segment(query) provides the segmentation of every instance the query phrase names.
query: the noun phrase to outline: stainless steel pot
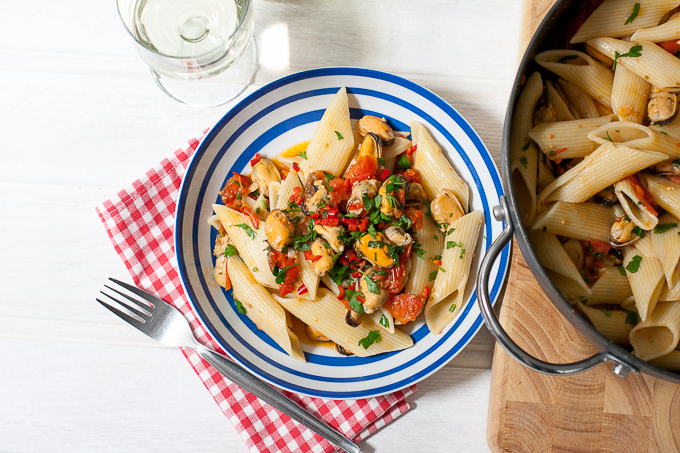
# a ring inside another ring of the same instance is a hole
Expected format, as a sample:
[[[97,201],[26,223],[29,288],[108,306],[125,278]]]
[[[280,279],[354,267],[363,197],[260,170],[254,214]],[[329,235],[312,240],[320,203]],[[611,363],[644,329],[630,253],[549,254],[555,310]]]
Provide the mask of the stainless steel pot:
[[[503,349],[516,360],[531,369],[548,375],[568,375],[582,372],[608,361],[615,363],[611,371],[624,378],[630,372],[642,372],[661,379],[680,384],[680,374],[658,368],[635,357],[625,349],[604,337],[586,320],[574,312],[570,304],[551,281],[533,249],[521,219],[511,176],[509,157],[509,148],[513,113],[521,90],[520,81],[540,68],[534,61],[535,55],[545,50],[566,47],[568,36],[572,36],[580,24],[602,1],[562,0],[556,3],[538,28],[528,47],[517,73],[506,114],[504,129],[501,167],[505,196],[500,198],[501,204],[493,209],[496,220],[505,222],[504,231],[494,242],[483,259],[477,281],[478,300],[486,325]],[[528,265],[540,286],[551,301],[564,317],[580,332],[602,351],[584,360],[567,364],[553,364],[535,358],[519,347],[502,328],[492,308],[488,290],[490,272],[494,262],[514,235]]]

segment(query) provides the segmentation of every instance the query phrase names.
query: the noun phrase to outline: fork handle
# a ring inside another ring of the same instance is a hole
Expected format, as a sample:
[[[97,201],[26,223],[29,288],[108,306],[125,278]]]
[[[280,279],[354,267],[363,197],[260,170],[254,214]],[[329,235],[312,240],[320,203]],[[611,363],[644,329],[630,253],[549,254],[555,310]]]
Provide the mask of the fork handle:
[[[195,349],[201,356],[227,378],[244,389],[271,405],[276,409],[320,435],[337,446],[350,453],[361,453],[358,446],[323,421],[318,419],[295,403],[274,389],[267,383],[256,377],[236,363],[222,355],[211,350],[199,344]]]

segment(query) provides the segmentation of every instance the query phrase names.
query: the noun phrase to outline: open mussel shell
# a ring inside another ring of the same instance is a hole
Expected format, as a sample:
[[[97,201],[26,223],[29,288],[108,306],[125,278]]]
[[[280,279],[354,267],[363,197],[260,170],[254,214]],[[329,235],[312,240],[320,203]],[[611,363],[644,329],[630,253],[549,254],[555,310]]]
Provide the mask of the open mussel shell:
[[[640,237],[636,235],[631,235],[633,236],[630,240],[623,242],[619,242],[613,238],[613,237],[610,233],[609,238],[609,242],[612,247],[618,249],[623,248],[634,243],[640,239]]]

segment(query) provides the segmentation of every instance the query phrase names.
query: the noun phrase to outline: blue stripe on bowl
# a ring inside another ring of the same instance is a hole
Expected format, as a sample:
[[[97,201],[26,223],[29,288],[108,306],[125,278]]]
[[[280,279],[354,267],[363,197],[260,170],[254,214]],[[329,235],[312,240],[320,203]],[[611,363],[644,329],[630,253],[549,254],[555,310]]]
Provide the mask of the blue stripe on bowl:
[[[435,104],[456,121],[474,143],[479,153],[489,168],[497,194],[502,194],[502,187],[494,164],[480,140],[468,124],[449,105],[432,93],[413,83],[397,77],[375,71],[351,68],[334,68],[308,71],[290,76],[273,83],[252,94],[230,112],[211,130],[194,157],[183,182],[178,206],[177,217],[183,219],[185,215],[187,191],[201,157],[218,132],[243,109],[271,91],[296,81],[329,75],[353,75],[379,79],[394,83],[408,88]],[[285,388],[315,396],[351,398],[362,397],[384,393],[405,387],[435,371],[444,364],[469,341],[481,324],[481,316],[479,316],[463,338],[437,361],[409,378],[388,386],[359,392],[326,392],[296,385],[265,373],[255,367],[243,357],[230,350],[236,359],[246,364],[268,380]],[[224,144],[220,152],[224,152],[233,143],[234,137],[242,133],[264,115],[288,103],[314,95],[333,94],[339,89],[334,87],[296,94],[273,104],[252,117]],[[483,194],[483,189],[469,159],[460,146],[447,132],[428,115],[416,109],[415,111],[432,125],[438,128],[456,148],[472,172],[478,189]],[[196,296],[180,259],[180,275],[194,307],[204,323],[208,324],[206,315],[200,307],[192,301]],[[492,290],[492,299],[496,298],[507,269],[508,249],[506,248],[501,256],[498,274]],[[455,330],[470,310],[476,298],[474,293],[472,298],[455,324],[434,347],[439,347]],[[405,368],[418,361],[431,352],[433,348],[410,362],[395,369],[368,377],[362,376],[359,380],[379,377]],[[407,104],[399,99],[374,91],[354,88],[347,90],[357,94],[365,94],[385,96],[396,103]],[[182,242],[177,239],[182,237],[182,220],[177,224],[176,247],[179,256],[183,256]],[[242,169],[255,151],[251,153],[246,152],[238,158],[233,168]],[[484,195],[482,198],[486,215],[487,231],[491,231],[489,210]],[[206,177],[201,188],[200,200],[205,194]],[[305,376],[322,382],[328,380],[318,376]],[[213,325],[207,325],[209,331],[218,338]],[[212,308],[221,316],[213,300],[211,300]],[[214,172],[215,161],[209,170],[209,176]],[[198,260],[197,244],[194,243],[194,253]],[[210,293],[202,282],[204,294]],[[223,339],[217,338],[229,350]],[[487,240],[487,249],[491,241],[490,236]],[[406,129],[398,125],[396,129]],[[194,218],[194,228],[198,219]],[[367,363],[363,358],[360,363]],[[320,113],[315,121],[320,118]]]

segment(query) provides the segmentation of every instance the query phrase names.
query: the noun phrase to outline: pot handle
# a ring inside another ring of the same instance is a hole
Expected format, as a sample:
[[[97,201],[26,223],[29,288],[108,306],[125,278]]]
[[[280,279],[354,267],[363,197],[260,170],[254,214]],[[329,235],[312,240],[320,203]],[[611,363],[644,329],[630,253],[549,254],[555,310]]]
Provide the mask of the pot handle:
[[[493,309],[488,289],[490,276],[493,265],[499,255],[512,238],[514,233],[514,229],[507,200],[501,195],[500,205],[493,208],[494,217],[500,221],[505,221],[505,228],[499,237],[493,242],[483,259],[477,280],[477,287],[478,301],[483,318],[487,327],[496,340],[511,357],[523,365],[537,372],[550,375],[569,375],[584,372],[606,361],[614,362],[613,372],[620,377],[626,377],[630,371],[637,373],[637,369],[621,360],[608,352],[600,352],[584,360],[566,364],[554,364],[540,360],[527,353],[510,338],[501,325]]]

